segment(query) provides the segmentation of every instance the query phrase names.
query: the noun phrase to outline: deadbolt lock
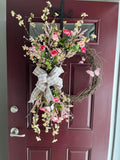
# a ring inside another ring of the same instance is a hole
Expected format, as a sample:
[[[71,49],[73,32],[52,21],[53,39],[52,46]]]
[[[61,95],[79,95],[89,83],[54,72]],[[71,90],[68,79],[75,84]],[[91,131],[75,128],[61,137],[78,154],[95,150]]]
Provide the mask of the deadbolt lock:
[[[16,106],[11,106],[10,110],[12,114],[13,113],[19,112],[18,111],[18,107]]]

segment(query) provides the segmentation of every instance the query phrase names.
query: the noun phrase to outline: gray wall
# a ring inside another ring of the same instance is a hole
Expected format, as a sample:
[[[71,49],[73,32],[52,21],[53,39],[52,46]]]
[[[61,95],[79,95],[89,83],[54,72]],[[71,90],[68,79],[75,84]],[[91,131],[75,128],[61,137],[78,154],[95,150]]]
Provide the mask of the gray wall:
[[[6,1],[4,0],[0,0],[0,160],[8,160],[8,134],[7,129],[8,131],[7,120],[7,72],[6,53]]]

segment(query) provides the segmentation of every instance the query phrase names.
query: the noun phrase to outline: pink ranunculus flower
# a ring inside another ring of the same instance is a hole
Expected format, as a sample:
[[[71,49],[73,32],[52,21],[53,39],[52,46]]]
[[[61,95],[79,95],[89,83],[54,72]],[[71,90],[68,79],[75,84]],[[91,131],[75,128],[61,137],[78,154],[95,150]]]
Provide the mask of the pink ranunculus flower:
[[[86,53],[86,49],[83,47],[82,49],[81,47],[81,52]]]
[[[58,52],[54,49],[55,50],[50,51],[51,56],[56,56]]]
[[[71,32],[69,30],[65,29],[64,31],[63,29],[63,33],[68,36],[70,36]]]
[[[54,102],[58,102],[59,100],[59,98],[58,97],[54,97],[53,103]]]
[[[68,117],[68,115],[66,115],[62,116],[63,119],[67,119]]]
[[[79,44],[81,48],[85,47],[85,42],[84,41],[80,41]]]
[[[52,39],[56,41],[59,41],[58,37],[57,32],[54,32],[52,35]]]
[[[44,112],[47,110],[43,107],[41,107],[40,110]]]
[[[43,51],[44,51],[46,47],[43,45],[39,48]]]
[[[56,117],[52,117],[52,121],[54,122],[58,122],[58,118]]]

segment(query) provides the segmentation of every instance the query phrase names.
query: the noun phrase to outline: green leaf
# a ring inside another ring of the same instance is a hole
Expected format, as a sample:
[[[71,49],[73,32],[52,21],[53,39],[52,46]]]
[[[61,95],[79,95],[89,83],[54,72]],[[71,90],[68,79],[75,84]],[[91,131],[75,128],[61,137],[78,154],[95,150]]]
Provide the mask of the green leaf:
[[[47,61],[44,63],[48,66],[51,64],[49,63],[51,62]]]
[[[45,57],[45,53],[43,53],[42,52],[41,57]]]
[[[57,96],[61,93],[59,91],[55,90],[54,92],[55,96]]]
[[[55,97],[59,96],[60,92],[58,90],[54,90],[54,87],[53,89],[51,88],[52,93]]]
[[[62,110],[62,106],[58,103],[56,103],[57,110],[60,111]]]
[[[64,37],[60,39],[62,40],[59,41],[59,45],[64,46],[65,46],[67,42],[66,43],[66,38]]]
[[[51,66],[47,66],[49,67],[47,68],[51,70],[53,68]]]
[[[48,66],[46,67],[51,70],[52,68],[51,63],[48,61],[47,61],[44,63]]]
[[[57,57],[57,56],[53,58],[52,67],[53,67],[58,64]]]

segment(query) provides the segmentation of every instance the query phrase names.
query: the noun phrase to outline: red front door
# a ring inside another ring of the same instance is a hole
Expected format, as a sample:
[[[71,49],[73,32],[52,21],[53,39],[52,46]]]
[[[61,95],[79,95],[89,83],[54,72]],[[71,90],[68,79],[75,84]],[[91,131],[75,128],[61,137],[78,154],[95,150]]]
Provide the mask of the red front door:
[[[38,1],[28,0],[15,1],[13,0],[7,0],[7,48],[8,80],[8,103],[9,143],[9,160],[107,160],[108,146],[109,138],[110,120],[112,96],[113,79],[116,44],[118,9],[118,3],[94,2],[87,2],[72,0],[65,0],[65,13],[69,13],[70,8],[73,10],[73,18],[68,20],[68,23],[75,23],[76,19],[79,19],[82,12],[86,12],[89,16],[87,23],[95,25],[95,32],[97,35],[97,40],[90,43],[90,46],[95,48],[98,54],[102,57],[103,71],[102,83],[100,87],[93,96],[91,96],[79,103],[75,103],[73,110],[74,118],[69,125],[63,123],[60,129],[60,133],[58,136],[58,142],[51,144],[52,139],[51,134],[46,134],[43,128],[41,135],[42,141],[38,142],[35,139],[35,135],[29,127],[31,123],[30,118],[26,118],[28,106],[27,104],[28,92],[34,86],[35,78],[32,74],[33,66],[27,62],[23,55],[24,54],[21,47],[23,44],[23,29],[17,26],[17,21],[10,16],[10,11],[12,10],[25,16],[29,16],[29,12],[34,12],[37,17],[40,17],[41,12],[45,5],[45,0]],[[78,65],[79,57],[76,56],[68,62],[66,67],[64,69],[66,73],[63,79],[64,81],[64,87],[63,89],[66,93],[69,89],[73,94],[77,93],[79,87],[81,90],[87,83],[83,83],[86,79],[81,77],[86,66],[82,65]],[[19,129],[19,135],[23,135],[20,137],[11,137],[10,132],[11,128],[15,128]],[[60,5],[60,1],[52,0],[53,6],[59,9]],[[10,110],[13,105],[17,106],[18,110],[16,113],[12,113]],[[69,83],[70,79],[72,83]]]

